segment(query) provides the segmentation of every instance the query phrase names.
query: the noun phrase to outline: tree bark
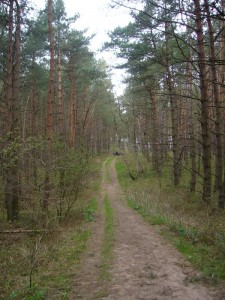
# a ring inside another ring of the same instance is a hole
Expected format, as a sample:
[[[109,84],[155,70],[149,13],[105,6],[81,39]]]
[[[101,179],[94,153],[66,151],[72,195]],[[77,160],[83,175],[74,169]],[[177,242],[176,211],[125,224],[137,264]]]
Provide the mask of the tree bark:
[[[54,43],[53,26],[52,7],[52,0],[48,0],[48,28],[49,32],[50,52],[50,64],[49,79],[48,96],[48,100],[47,119],[47,138],[50,139],[52,138],[53,128],[53,109],[54,89],[54,75],[55,70],[54,57]]]
[[[49,32],[50,52],[50,68],[49,75],[48,98],[47,117],[46,136],[47,138],[45,160],[45,172],[44,189],[43,202],[42,204],[43,212],[46,213],[48,212],[49,200],[51,190],[50,179],[50,162],[51,148],[52,150],[51,144],[53,133],[53,110],[54,88],[55,67],[54,60],[54,42],[53,27],[52,4],[52,0],[48,0],[48,28]]]
[[[212,81],[213,94],[214,98],[215,110],[215,121],[216,149],[216,167],[215,171],[216,175],[215,182],[214,191],[220,191],[221,189],[222,184],[223,168],[223,158],[222,135],[222,122],[220,102],[219,91],[219,84],[218,80],[217,71],[215,51],[214,38],[213,27],[211,19],[209,5],[208,0],[204,0],[205,7],[207,16],[207,20],[209,36],[210,44],[210,65]]]
[[[8,106],[8,130],[9,136],[8,141],[8,145],[10,145],[11,150],[9,150],[8,157],[6,172],[5,203],[6,201],[7,217],[8,221],[13,221],[18,218],[19,210],[19,176],[18,174],[19,170],[18,153],[16,148],[16,143],[18,143],[19,130],[18,125],[18,106],[20,90],[20,53],[21,49],[20,38],[20,28],[21,16],[20,7],[17,1],[10,0],[9,5],[9,20],[8,43],[8,52],[7,75],[7,92],[6,94]],[[13,43],[13,38],[14,22],[16,23],[15,42],[15,54],[14,56]],[[14,3],[16,3],[16,18],[14,18]]]
[[[208,88],[207,77],[206,58],[204,46],[203,27],[202,21],[203,17],[199,0],[193,0],[195,11],[194,9],[196,29],[195,30],[197,38],[198,58],[199,73],[200,87],[200,94],[201,114],[201,118],[202,144],[202,148],[203,154],[202,152],[203,174],[203,193],[202,198],[205,203],[209,204],[211,201],[211,144],[209,122],[209,109],[210,107],[209,102]]]
[[[151,107],[151,119],[152,137],[152,159],[153,165],[156,171],[158,176],[161,176],[162,171],[161,168],[160,156],[159,141],[159,125],[157,121],[157,114],[156,101],[156,97],[153,93],[150,86],[149,88],[148,86],[149,97],[150,95]]]
[[[70,92],[69,111],[69,145],[72,149],[75,146],[76,142],[76,129],[77,131],[76,124],[77,120],[76,119],[77,115],[76,106],[76,102],[75,85],[75,81],[72,74],[71,73],[70,80]]]
[[[219,96],[221,111],[221,124],[223,131],[224,135],[225,131],[225,95],[224,82],[225,68],[224,64],[220,64],[219,69]],[[224,208],[225,206],[225,136],[223,135],[223,140],[222,138],[223,154],[223,180],[219,193],[219,203],[218,203],[220,208]],[[219,58],[220,62],[224,61],[225,55],[225,26],[225,22],[224,17],[221,21],[220,32],[221,30],[219,45]],[[221,5],[223,12],[225,8],[225,0],[221,0]]]
[[[64,121],[63,104],[63,99],[62,80],[62,75],[61,56],[60,42],[61,38],[60,35],[60,31],[58,28],[58,45],[57,58],[58,76],[58,125],[60,138],[64,137],[63,136],[64,126]]]

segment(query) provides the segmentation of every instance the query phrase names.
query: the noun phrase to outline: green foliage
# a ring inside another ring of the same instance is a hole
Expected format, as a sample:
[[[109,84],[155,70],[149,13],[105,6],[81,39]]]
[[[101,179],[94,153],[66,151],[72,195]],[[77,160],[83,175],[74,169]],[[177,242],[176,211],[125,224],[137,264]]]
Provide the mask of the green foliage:
[[[98,208],[97,201],[94,197],[94,199],[92,199],[86,208],[85,207],[83,213],[84,219],[86,222],[90,222],[95,221],[96,217],[95,219],[95,214]]]
[[[43,299],[52,299],[56,295],[60,295],[60,299],[67,299],[71,286],[72,275],[78,270],[81,256],[86,247],[86,242],[90,235],[90,231],[82,229],[82,223],[85,219],[88,221],[94,219],[97,208],[96,194],[99,190],[101,176],[100,172],[103,158],[94,158],[88,162],[88,175],[86,172],[86,161],[85,154],[68,152],[63,166],[63,157],[60,157],[59,153],[64,154],[67,149],[60,143],[56,142],[54,149],[54,154],[61,158],[55,161],[54,160],[56,156],[52,156],[52,185],[55,189],[52,191],[57,191],[56,187],[58,186],[60,178],[59,173],[62,168],[66,165],[67,179],[66,186],[69,187],[83,171],[85,174],[85,188],[80,189],[79,196],[70,211],[69,215],[61,221],[60,226],[55,214],[55,201],[57,194],[51,193],[55,196],[54,203],[50,202],[49,215],[45,223],[46,228],[50,232],[43,232],[43,236],[40,240],[41,235],[37,234],[22,234],[15,240],[13,235],[0,235],[1,243],[0,254],[1,258],[0,269],[0,282],[1,280],[0,295],[1,300],[10,298],[18,300],[23,299],[28,296],[37,299],[45,292]],[[10,224],[11,229],[18,227],[22,229],[40,229],[43,217],[37,209],[39,203],[38,196],[40,191],[36,191],[36,194],[32,192],[31,197],[27,203],[24,199],[19,221],[14,224]],[[44,176],[43,171],[39,166],[37,177],[38,183],[41,187],[42,179]],[[33,289],[28,289],[30,272],[33,265],[34,267],[32,275]],[[9,225],[1,220],[2,228],[7,229]],[[70,191],[66,191],[67,196],[65,202],[69,200]],[[73,198],[73,192],[71,189],[71,202]],[[79,162],[85,170],[80,169]],[[87,204],[87,199],[91,199],[88,203]]]
[[[47,298],[51,298],[54,295],[60,294],[62,298],[60,299],[67,299],[69,292],[71,288],[71,274],[74,274],[77,270],[80,260],[82,254],[86,248],[86,243],[90,235],[90,232],[81,228],[77,228],[76,230],[69,228],[63,235],[60,241],[52,248],[47,262],[48,268],[46,268],[46,264],[40,267],[39,271],[40,275],[36,279],[37,285],[42,286],[47,290]]]
[[[127,200],[128,206],[134,209],[135,210],[144,217],[144,219],[150,223],[150,224],[155,225],[162,225],[167,223],[168,221],[166,217],[161,215],[155,215],[157,214],[151,215],[148,210],[147,212],[146,209],[145,205],[141,205],[141,204],[136,202],[131,199],[128,198]]]
[[[121,160],[117,160],[116,163],[115,168],[116,166],[117,176],[119,181],[121,185],[125,188],[127,188],[131,182],[131,180],[129,176],[125,165]]]
[[[33,286],[35,287],[29,288],[26,292],[25,290],[22,294],[17,292],[12,292],[9,296],[8,300],[21,300],[19,299],[28,300],[42,300],[46,299],[46,291],[38,288],[37,286]]]
[[[135,179],[136,179],[141,176],[142,177],[146,174],[144,173],[140,174],[140,172],[138,168],[137,160],[139,160],[139,156],[138,159],[135,159],[136,154],[126,153],[125,156],[126,154],[125,160],[126,158],[126,165],[122,159],[118,160],[117,159],[116,168],[118,171],[118,178],[122,186],[125,188],[129,187],[131,183],[135,181]]]

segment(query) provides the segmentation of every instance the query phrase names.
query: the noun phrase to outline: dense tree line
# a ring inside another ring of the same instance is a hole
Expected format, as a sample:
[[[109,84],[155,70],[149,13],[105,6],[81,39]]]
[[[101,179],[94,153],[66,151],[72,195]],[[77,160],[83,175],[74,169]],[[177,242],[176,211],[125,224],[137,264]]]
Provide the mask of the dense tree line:
[[[110,35],[112,41],[106,44],[106,48],[114,49],[118,57],[123,58],[124,63],[119,66],[127,71],[127,89],[119,101],[115,101],[107,67],[104,61],[97,60],[89,48],[91,37],[87,37],[86,33],[75,29],[73,25],[79,16],[75,14],[73,18],[68,18],[62,0],[48,0],[43,11],[35,12],[29,0],[5,0],[0,2],[0,55],[1,66],[0,73],[1,100],[0,105],[0,130],[1,203],[6,209],[8,220],[14,220],[18,217],[19,207],[39,209],[45,216],[53,207],[60,219],[70,211],[82,185],[85,181],[88,157],[108,150],[113,142],[126,142],[127,147],[131,147],[140,173],[143,169],[138,156],[139,151],[151,162],[158,176],[162,176],[164,167],[168,160],[172,162],[173,184],[179,187],[184,169],[189,171],[190,177],[189,191],[194,192],[201,183],[203,201],[209,205],[215,198],[219,208],[225,208],[225,191],[224,88],[224,16],[224,1],[194,0],[189,2],[178,0],[154,1],[155,0],[111,1],[129,9],[134,20],[125,27],[118,27]]]
[[[123,6],[129,9],[134,20],[125,27],[117,27],[110,35],[112,41],[106,44],[106,48],[114,49],[118,57],[123,58],[124,63],[118,67],[126,69],[129,75],[127,81],[128,86],[125,94],[120,100],[120,107],[122,118],[126,124],[132,122],[134,126],[127,126],[129,143],[138,148],[152,163],[158,175],[162,176],[164,162],[172,161],[173,177],[174,186],[179,186],[184,168],[190,172],[190,191],[195,192],[197,183],[202,185],[202,200],[209,205],[215,198],[219,208],[224,208],[225,202],[225,160],[224,119],[225,115],[224,80],[224,70],[225,6],[224,0],[213,1],[207,0],[194,0],[190,1],[172,0],[156,1],[152,0],[122,1],[112,1],[117,5]]]
[[[107,151],[113,138],[113,121],[110,112],[114,104],[114,97],[112,91],[112,86],[105,62],[97,60],[89,48],[91,38],[81,31],[75,30],[73,25],[79,16],[74,13],[74,18],[68,18],[62,0],[47,0],[45,10],[37,12],[32,8],[31,1],[25,0],[5,0],[0,2],[0,63],[1,67],[0,72],[0,157],[1,186],[0,201],[2,206],[6,208],[8,220],[12,221],[19,217],[19,208],[26,209],[40,210],[46,216],[50,208],[57,212],[57,216],[61,218],[68,213],[76,199],[80,188],[85,181],[87,160],[90,156]]]

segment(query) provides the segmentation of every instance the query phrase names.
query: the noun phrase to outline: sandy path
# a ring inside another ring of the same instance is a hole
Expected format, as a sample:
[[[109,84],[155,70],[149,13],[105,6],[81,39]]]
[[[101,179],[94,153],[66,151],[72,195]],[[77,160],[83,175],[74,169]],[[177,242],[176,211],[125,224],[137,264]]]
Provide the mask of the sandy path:
[[[101,247],[104,234],[103,229],[104,220],[102,211],[103,195],[100,200],[100,213],[98,221],[95,225],[94,232],[90,240],[89,251],[84,258],[83,268],[78,280],[75,283],[74,290],[71,299],[101,299],[130,300],[134,299],[153,300],[170,299],[195,300],[224,299],[211,296],[210,292],[204,285],[195,283],[187,283],[187,277],[191,275],[196,275],[188,262],[185,261],[179,252],[168,243],[148,224],[135,212],[126,206],[122,191],[117,179],[115,169],[115,160],[113,160],[110,166],[111,183],[106,183],[103,179],[102,186],[102,194],[107,194],[114,212],[115,220],[116,218],[115,239],[113,253],[114,257],[112,265],[110,269],[111,279],[108,283],[103,283],[98,280],[98,268],[101,264]],[[107,291],[107,294],[101,296],[100,290]],[[102,173],[106,172],[104,164]]]

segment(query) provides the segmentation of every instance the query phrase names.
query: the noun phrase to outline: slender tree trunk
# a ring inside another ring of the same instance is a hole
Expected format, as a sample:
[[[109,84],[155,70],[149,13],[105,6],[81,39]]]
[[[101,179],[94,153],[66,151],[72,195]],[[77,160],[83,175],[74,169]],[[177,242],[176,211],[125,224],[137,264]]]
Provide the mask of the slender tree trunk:
[[[195,28],[197,38],[198,58],[199,71],[200,89],[201,118],[202,142],[202,148],[203,154],[202,152],[203,172],[203,195],[202,197],[203,201],[209,204],[211,200],[211,144],[209,122],[209,98],[208,91],[207,76],[206,59],[204,46],[203,27],[202,21],[203,17],[201,10],[200,1],[198,0],[193,0],[195,9],[194,13],[195,17],[196,30]]]
[[[151,104],[151,120],[152,138],[152,148],[153,154],[152,152],[153,165],[156,171],[158,176],[161,176],[161,164],[160,159],[159,140],[158,142],[159,134],[159,128],[157,120],[157,114],[156,101],[156,97],[152,92],[151,87],[149,87],[148,90],[150,96]]]
[[[178,112],[177,101],[175,97],[174,87],[173,84],[172,75],[168,64],[167,69],[167,84],[169,92],[170,100],[171,115],[172,131],[172,141],[173,161],[173,176],[174,186],[178,186],[180,182],[181,170],[181,160],[179,148],[178,124]]]
[[[43,201],[42,205],[44,213],[48,213],[49,199],[51,190],[50,179],[50,162],[51,148],[52,150],[51,144],[53,132],[53,110],[54,88],[54,81],[55,73],[54,75],[55,70],[54,57],[54,43],[53,28],[52,5],[52,0],[48,0],[48,28],[49,32],[50,52],[50,64],[49,79],[48,96],[47,119],[47,126],[46,130],[47,142],[47,146],[46,144],[47,150],[45,156],[45,171],[44,190]]]
[[[75,81],[71,73],[70,80],[70,92],[69,111],[69,144],[71,148],[75,146],[76,142],[76,129],[77,131],[76,124],[77,120],[75,119],[77,118],[76,111],[76,104],[75,85]]]
[[[219,193],[219,203],[218,203],[220,208],[224,208],[225,206],[225,135],[224,137],[225,129],[225,95],[224,82],[225,68],[224,64],[220,63],[222,64],[219,67],[219,96],[221,111],[221,124],[223,131],[223,137],[222,141],[223,147],[223,158],[224,156],[223,165],[223,180]],[[224,18],[221,22],[220,31],[221,31],[219,43],[219,59],[222,63],[223,62],[225,57],[225,23]],[[225,0],[221,0],[221,6],[224,12],[225,6]]]
[[[196,147],[195,132],[193,116],[193,101],[191,101],[190,111],[191,115],[190,126],[190,149],[191,167],[191,177],[190,188],[190,192],[195,192],[196,186],[196,175],[197,171],[196,156]]]
[[[29,126],[30,130],[29,134],[33,137],[38,136],[37,122],[37,118],[38,104],[36,97],[36,83],[35,74],[32,74],[32,81],[31,94],[30,99],[31,97],[30,105],[30,109]],[[37,185],[37,151],[38,150],[34,149],[32,151],[32,158],[30,161],[32,172],[31,180],[32,180],[35,187],[37,187],[38,183]],[[35,65],[35,54],[33,54],[32,61],[33,69]]]
[[[55,68],[54,59],[54,43],[53,26],[52,7],[52,0],[48,0],[48,28],[49,32],[50,52],[50,64],[49,79],[48,96],[48,100],[47,119],[47,138],[50,140],[52,138],[53,130],[53,109],[54,89]]]
[[[170,41],[169,26],[170,26],[168,22],[165,22],[165,28],[166,50],[165,64],[166,72],[166,81],[169,95],[170,105],[171,116],[172,134],[172,140],[173,162],[173,182],[174,186],[178,186],[180,182],[181,172],[181,160],[179,148],[179,135],[178,128],[179,124],[178,115],[178,110],[177,99],[175,93],[174,84],[171,67],[170,60],[170,47],[169,43]],[[165,4],[165,11],[166,9],[166,2]]]
[[[62,139],[64,128],[64,122],[63,105],[63,99],[62,80],[62,74],[61,57],[60,42],[61,38],[60,36],[60,32],[58,29],[58,45],[57,58],[58,76],[58,122],[59,134]]]
[[[213,91],[215,107],[215,115],[216,121],[215,119],[216,143],[216,167],[215,171],[216,175],[215,182],[214,191],[220,191],[221,189],[222,184],[223,168],[223,158],[222,135],[222,122],[220,102],[219,87],[219,83],[218,81],[217,70],[215,52],[214,39],[213,26],[211,20],[209,5],[208,0],[204,0],[205,7],[207,16],[207,21],[209,34],[210,44],[210,63],[212,82]]]
[[[191,46],[189,49],[189,61],[187,64],[187,88],[186,86],[187,92],[188,102],[190,103],[188,108],[189,128],[188,132],[190,139],[190,149],[191,169],[190,193],[191,192],[195,192],[196,188],[197,167],[196,156],[197,151],[196,142],[195,124],[194,113],[194,105],[192,97],[193,89],[193,73],[192,68],[193,52],[192,48],[193,44],[191,35],[188,28],[187,33],[189,37],[189,43]]]
[[[8,42],[8,48],[7,67],[7,90],[6,94],[8,107],[8,132],[11,132],[13,127],[13,33],[14,13],[14,0],[10,0],[9,3],[10,7],[9,14],[9,23]]]
[[[136,119],[135,112],[134,101],[132,98],[132,105],[133,121],[133,142],[134,156],[137,166],[138,173],[143,173],[143,167],[138,157],[138,148],[137,144],[136,129]]]
[[[7,162],[8,165],[6,169],[6,182],[5,197],[7,212],[7,220],[12,221],[18,218],[19,206],[19,195],[20,191],[19,186],[19,166],[18,155],[16,147],[16,143],[18,143],[19,131],[18,117],[19,109],[18,111],[20,88],[20,53],[21,49],[20,38],[20,30],[21,14],[20,7],[17,1],[11,0],[9,3],[9,20],[8,43],[8,52],[7,75],[7,90],[6,94],[8,106],[8,130],[9,134],[8,143],[11,147],[11,151]],[[13,38],[14,22],[16,23],[15,42],[15,54],[13,48]],[[16,3],[16,18],[14,18],[14,3]]]

